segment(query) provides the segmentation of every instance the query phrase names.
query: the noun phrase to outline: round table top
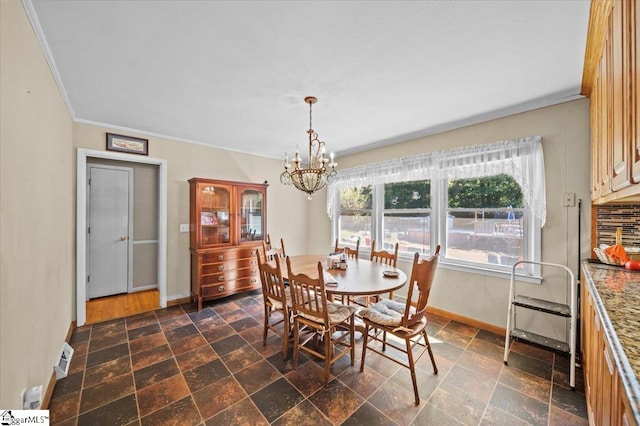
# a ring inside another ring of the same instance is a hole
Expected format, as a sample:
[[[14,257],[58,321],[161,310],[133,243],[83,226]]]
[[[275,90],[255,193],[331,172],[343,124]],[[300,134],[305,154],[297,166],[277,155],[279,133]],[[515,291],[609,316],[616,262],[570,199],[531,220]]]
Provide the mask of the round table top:
[[[326,265],[327,255],[301,255],[301,256],[290,256],[292,271],[295,274],[303,273],[313,278],[317,277],[317,265],[320,261],[324,271],[332,276],[338,282],[338,286],[325,286],[327,293],[339,295],[373,295],[382,294],[397,290],[405,285],[407,277],[403,271],[394,267],[362,259],[347,259],[347,270],[333,269],[327,270]],[[383,271],[394,271],[398,273],[398,277],[387,277],[383,275]],[[288,275],[286,261],[281,260],[282,264],[283,275]]]

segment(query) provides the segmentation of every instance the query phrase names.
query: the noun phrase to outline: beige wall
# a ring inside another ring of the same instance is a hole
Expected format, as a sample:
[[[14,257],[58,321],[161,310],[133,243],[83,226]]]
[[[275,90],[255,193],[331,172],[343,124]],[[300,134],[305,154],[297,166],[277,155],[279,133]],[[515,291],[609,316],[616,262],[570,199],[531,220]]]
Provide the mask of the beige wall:
[[[281,161],[171,140],[127,133],[128,135],[141,137],[149,139],[149,156],[167,160],[168,213],[168,227],[167,244],[168,248],[167,293],[169,300],[190,295],[190,283],[189,233],[179,233],[179,223],[189,223],[189,190],[188,179],[198,177],[260,183],[266,180],[270,183],[267,193],[267,232],[277,241],[284,237],[287,251],[292,254],[301,254],[307,251],[307,234],[298,230],[307,230],[307,201],[305,195],[290,188],[283,187],[279,181],[279,175],[282,169]],[[105,150],[105,132],[123,133],[124,132],[97,126],[75,123],[73,130],[73,139],[75,147],[88,149]]]
[[[20,394],[23,389],[42,384],[46,388],[52,373],[52,368],[73,318],[74,294],[74,222],[75,207],[72,194],[75,175],[72,142],[72,123],[21,2],[2,0],[0,4],[0,339],[0,408],[22,408]]]
[[[337,159],[341,169],[419,153],[487,143],[534,135],[542,136],[545,164],[547,200],[547,221],[542,232],[542,261],[564,264],[577,274],[578,265],[577,232],[577,207],[561,207],[562,193],[573,192],[583,200],[582,216],[582,259],[589,256],[590,197],[589,188],[590,165],[589,99],[581,99],[414,140],[347,156]],[[432,306],[491,324],[505,327],[508,302],[508,279],[504,279],[440,268],[430,300]],[[325,221],[324,197],[317,197],[309,213],[310,222],[323,225],[313,229],[310,245],[313,251],[325,250],[331,246],[330,235],[330,223]],[[544,314],[528,315],[519,310],[519,325],[531,326],[533,330],[560,338],[564,336],[564,322],[554,321]],[[543,285],[519,284],[520,293],[542,298],[562,299],[564,295],[564,286],[550,279],[554,274],[550,271],[544,271],[547,279]],[[410,273],[410,264],[402,264],[405,270]]]

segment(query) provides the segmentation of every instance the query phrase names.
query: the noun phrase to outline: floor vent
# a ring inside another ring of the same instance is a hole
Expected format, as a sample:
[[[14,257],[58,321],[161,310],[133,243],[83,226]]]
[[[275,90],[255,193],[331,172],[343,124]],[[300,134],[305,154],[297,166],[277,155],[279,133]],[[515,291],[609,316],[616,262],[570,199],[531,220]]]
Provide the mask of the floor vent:
[[[58,380],[67,376],[72,356],[73,356],[74,350],[68,343],[64,342],[59,356],[56,361],[54,365],[54,369],[56,374],[56,379]]]

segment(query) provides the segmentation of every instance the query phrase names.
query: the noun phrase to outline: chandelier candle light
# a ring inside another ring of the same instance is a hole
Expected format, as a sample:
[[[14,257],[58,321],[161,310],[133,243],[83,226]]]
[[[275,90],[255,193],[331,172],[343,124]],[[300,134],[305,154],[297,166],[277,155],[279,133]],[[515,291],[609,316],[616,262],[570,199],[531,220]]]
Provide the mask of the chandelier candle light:
[[[319,140],[318,135],[312,128],[312,105],[317,102],[317,98],[308,95],[304,100],[309,106],[309,119],[310,123],[308,132],[309,142],[307,164],[305,169],[297,147],[292,163],[289,162],[288,156],[285,152],[284,171],[280,177],[281,182],[286,186],[293,184],[298,189],[306,193],[309,200],[312,200],[312,194],[324,187],[334,179],[337,174],[335,169],[337,164],[334,160],[334,154],[332,151],[327,159],[326,152],[325,142]]]

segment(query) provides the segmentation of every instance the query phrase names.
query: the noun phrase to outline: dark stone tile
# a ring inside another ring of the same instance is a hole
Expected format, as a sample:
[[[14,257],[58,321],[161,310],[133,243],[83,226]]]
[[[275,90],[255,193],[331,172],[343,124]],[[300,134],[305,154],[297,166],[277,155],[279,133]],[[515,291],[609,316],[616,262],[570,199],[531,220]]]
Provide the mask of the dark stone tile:
[[[518,369],[514,368],[505,367],[500,375],[499,382],[514,389],[543,402],[548,402],[549,400],[551,389],[551,382]]]
[[[127,317],[125,320],[127,330],[130,330],[150,325],[154,324],[158,322],[155,312],[151,311]]]
[[[553,383],[562,386],[566,388],[570,388],[570,376],[568,372],[566,373],[561,371],[555,370],[555,367],[552,375]],[[575,375],[575,391],[585,394],[584,377],[584,371],[580,368],[576,368]]]
[[[505,425],[516,426],[525,426],[529,424],[524,421],[519,419],[509,414],[490,404],[486,408],[484,415],[480,424],[484,426],[501,426]]]
[[[91,339],[101,338],[118,334],[126,330],[126,326],[124,318],[115,319],[92,325],[91,334]]]
[[[285,361],[282,358],[281,346],[280,350],[269,357],[267,359],[281,374],[285,374],[294,369],[293,356],[289,356]],[[300,366],[309,361],[309,357],[300,351],[298,359],[298,365]]]
[[[456,364],[445,378],[443,382],[452,387],[461,391],[465,392],[473,397],[477,400],[485,404],[490,400],[492,394],[496,384],[496,379],[490,379],[478,373],[476,373]]]
[[[176,356],[176,360],[181,371],[187,371],[213,360],[217,359],[218,357],[214,350],[208,345],[204,345],[195,349]]]
[[[203,388],[198,391],[193,393],[193,398],[203,418],[207,419],[215,415],[241,400],[247,396],[242,388],[232,376],[227,376],[208,386]]]
[[[505,340],[505,336],[497,334],[484,330],[479,330],[475,337],[476,338],[495,345],[504,347]]]
[[[435,343],[435,340],[431,345],[434,356],[439,356],[447,359],[453,362],[456,362],[460,355],[463,353],[464,349],[445,342],[441,342]],[[428,353],[424,356],[428,358]]]
[[[134,354],[151,349],[155,347],[161,346],[168,343],[167,339],[163,333],[154,334],[138,338],[129,342],[129,346],[131,354]]]
[[[365,399],[372,395],[387,379],[387,378],[374,370],[366,367],[363,372],[359,372],[359,366],[357,368],[346,370],[338,376],[340,381],[353,390]],[[422,387],[422,381],[420,385]]]
[[[492,359],[498,362],[503,362],[504,358],[504,346],[499,346],[486,340],[481,339],[477,337],[473,340],[472,340],[466,350],[477,353]]]
[[[202,332],[213,329],[213,328],[225,325],[227,325],[221,317],[214,313],[213,315],[205,318],[201,318],[196,320],[192,320],[198,329]],[[208,312],[214,312],[209,309]]]
[[[84,375],[84,370],[76,373],[70,374],[66,377],[55,382],[54,391],[52,397],[54,398],[58,398],[80,390],[82,386]]]
[[[91,327],[79,329],[77,327],[73,332],[69,342],[69,343],[75,350],[75,345],[81,343],[88,342],[90,337],[91,331]]]
[[[165,331],[165,334],[169,342],[180,339],[188,337],[194,335],[199,335],[199,331],[192,323],[190,324],[173,329]]]
[[[87,355],[86,368],[91,368],[99,365],[106,362],[112,361],[116,359],[129,356],[129,348],[127,343],[124,343],[108,348],[93,352],[91,352]]]
[[[283,378],[281,378],[253,394],[251,398],[254,403],[267,420],[268,422],[272,422],[299,403],[304,400],[304,396]],[[279,397],[274,398],[274,394]]]
[[[219,300],[211,306],[214,312],[215,312],[222,317],[223,314],[227,314],[236,311],[240,310],[240,307],[232,301],[225,301]]]
[[[552,394],[551,403],[552,405],[579,417],[587,419],[586,399],[585,394],[580,393],[558,385],[554,383],[552,390]]]
[[[431,369],[427,372],[421,368],[416,368],[415,373],[417,378],[418,390],[420,397],[426,401],[439,384],[444,377],[448,377],[447,374],[434,374]],[[413,392],[413,385],[409,368],[400,368],[391,378],[392,382],[397,384],[403,388]],[[425,358],[429,356],[425,354]]]
[[[300,425],[327,426],[332,426],[332,423],[312,404],[308,400],[304,400],[299,404],[292,408],[274,422],[271,425],[277,426]]]
[[[88,387],[104,382],[108,380],[131,372],[131,365],[129,357],[122,357],[115,360],[103,363],[93,368],[87,369],[85,373],[84,383],[83,386]]]
[[[491,399],[490,404],[528,423],[536,425],[546,425],[548,420],[549,405],[500,384],[498,384]]]
[[[508,368],[517,368],[531,374],[550,381],[552,374],[552,364],[526,356],[520,354],[515,352],[510,352],[508,359]]]
[[[166,360],[140,369],[141,370],[134,371],[135,384],[138,391],[148,386],[166,379],[180,373],[178,368],[174,359],[171,358]]]
[[[240,348],[249,344],[240,336],[236,334],[215,342],[211,343],[211,346],[216,352],[219,356],[223,356]]]
[[[235,302],[241,309],[245,310],[263,306],[263,301],[258,301],[253,298],[249,297],[245,297],[240,299]]]
[[[157,317],[159,322],[167,320],[174,317],[184,315],[185,313],[184,309],[180,305],[172,306],[154,311]]]
[[[518,353],[536,359],[552,364],[554,361],[554,353],[551,351],[518,341],[513,341],[511,344],[510,351]]]
[[[78,418],[78,425],[126,425],[134,421],[138,418],[138,413],[135,395],[132,394],[80,415]]]
[[[240,332],[257,326],[261,324],[260,323],[252,317],[247,317],[231,323],[229,324],[232,328],[238,332]]]
[[[161,332],[162,330],[159,323],[155,322],[150,324],[143,326],[134,329],[128,330],[128,338],[132,341],[144,337],[156,334]]]
[[[435,338],[445,342],[464,350],[472,339],[469,335],[462,334],[452,330],[447,327],[443,327],[435,336]]]
[[[552,405],[550,410],[549,423],[550,425],[559,426],[572,426],[581,425],[585,426],[589,424],[588,419],[576,416],[573,414]]]
[[[167,359],[173,357],[173,355],[168,345],[162,345],[146,351],[131,355],[131,359],[132,365],[134,371],[151,365]]]
[[[203,308],[202,310],[190,313],[188,315],[192,322],[196,323],[201,320],[218,316],[212,309],[208,308]]]
[[[195,335],[191,335],[177,340],[170,340],[169,343],[175,356],[192,350],[205,345],[208,343],[199,333]]]
[[[269,363],[264,359],[234,374],[234,376],[243,388],[246,393],[250,395],[270,383],[281,377],[280,373]],[[300,388],[294,383],[299,390]]]
[[[397,424],[369,403],[366,402],[359,408],[348,418],[340,425],[345,426],[359,426],[363,425],[372,426],[393,426]]]
[[[486,403],[443,382],[434,392],[429,400],[429,403],[458,421],[465,424],[478,424],[482,418],[486,405]]]
[[[485,356],[472,351],[467,350],[459,357],[457,364],[493,380],[497,380],[503,368],[504,363]]]
[[[195,392],[205,387],[210,385],[219,380],[230,375],[230,373],[219,358],[215,360],[207,363],[188,371],[183,374],[192,393]]]
[[[244,311],[240,309],[234,311],[226,313],[220,315],[224,320],[226,322],[229,324],[246,318],[250,316]]]
[[[254,327],[243,330],[239,333],[247,342],[252,343],[258,342],[262,343],[263,339],[263,332],[264,328],[262,324],[259,323],[259,325]],[[290,354],[292,349],[290,344],[288,349]]]
[[[214,416],[206,422],[206,426],[237,425],[266,426],[269,424],[257,408],[251,399],[247,397]],[[293,425],[297,423],[287,423]]]
[[[126,331],[120,331],[120,332],[107,334],[96,338],[92,336],[90,340],[88,352],[91,353],[99,350],[116,346],[127,342],[127,335]]]
[[[388,381],[375,392],[367,401],[398,424],[405,425],[409,424],[414,417],[419,413],[420,409],[424,406],[425,402],[421,400],[421,405],[416,406],[413,388],[406,389],[390,381]]]
[[[367,350],[366,354],[365,365],[365,369],[372,369],[377,372],[386,377],[390,377],[398,371],[402,367],[397,364],[396,363],[377,354],[372,351]]]
[[[134,393],[133,378],[133,374],[125,374],[90,387],[85,387],[82,392],[79,413],[84,413],[111,402],[122,398],[130,394]]]
[[[184,314],[186,315],[177,316],[164,321],[160,323],[161,328],[166,332],[166,331],[181,327],[187,326],[189,325],[193,325],[193,323],[188,315]]]
[[[194,403],[191,397],[189,396],[173,403],[141,419],[141,425],[155,426],[160,425],[166,426],[173,425],[182,425],[186,426],[191,425],[196,425],[200,424],[202,420]]]
[[[248,345],[222,356],[223,361],[229,370],[233,373],[241,370],[263,359],[263,357],[250,346]]]
[[[476,336],[476,335],[480,330],[479,328],[468,325],[457,321],[451,320],[444,328],[448,330],[451,330],[470,337],[472,338]]]
[[[279,353],[282,359],[282,341],[280,337],[271,333],[267,338],[266,345],[263,345],[262,338],[258,341],[252,343],[251,346],[257,351],[265,358],[269,358],[275,354]],[[290,343],[288,351],[288,357],[291,358],[293,351],[292,345]]]
[[[457,426],[461,424],[454,418],[443,412],[433,405],[427,402],[410,425],[418,426],[427,425],[450,426],[456,425]]]
[[[308,398],[329,420],[335,424],[340,424],[352,415],[356,410],[364,401],[357,393],[350,389],[338,380],[335,380],[329,383],[327,387],[323,387],[317,392]]]
[[[443,327],[447,325],[450,320],[436,314],[431,313],[427,313],[426,315],[427,317],[427,321],[431,323],[435,324],[441,327]],[[402,301],[405,302],[406,300]],[[398,299],[397,296],[396,299]]]
[[[80,399],[80,390],[57,398],[52,398],[49,406],[50,414],[50,421],[53,425],[73,418],[77,415]]]
[[[311,395],[324,386],[324,368],[315,363],[317,362],[309,361],[295,369],[287,372],[285,376],[290,383],[291,383],[307,397]]]
[[[74,352],[69,369],[68,374],[72,374],[85,371],[86,365],[87,355],[86,348],[88,345],[88,343],[82,343],[85,347],[85,351],[78,353]]]
[[[230,325],[224,324],[219,326],[215,326],[201,332],[203,337],[210,343],[216,342],[236,334],[236,332]]]
[[[183,375],[178,374],[167,379],[151,385],[137,392],[140,417],[146,416],[172,403],[191,395]]]
[[[190,314],[193,313],[198,312],[197,305],[198,304],[191,302],[187,302],[189,303],[184,303],[180,305],[186,314]]]

